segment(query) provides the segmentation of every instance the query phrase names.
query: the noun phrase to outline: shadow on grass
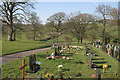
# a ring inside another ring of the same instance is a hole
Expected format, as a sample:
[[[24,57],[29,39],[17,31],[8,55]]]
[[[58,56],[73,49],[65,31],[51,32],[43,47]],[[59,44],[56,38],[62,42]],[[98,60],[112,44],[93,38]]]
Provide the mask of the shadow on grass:
[[[40,54],[36,55],[36,58],[46,58],[47,56],[47,54]],[[49,56],[50,56],[50,55],[49,54]]]
[[[99,64],[103,64],[108,62],[105,61],[103,62],[94,62],[92,63]]]
[[[84,64],[84,63],[80,61],[78,62],[74,62],[77,64]]]
[[[99,66],[94,67],[96,68],[103,69],[103,65]],[[109,64],[107,68],[111,68],[111,64],[110,66]]]
[[[68,71],[70,71],[70,69],[63,69],[62,68],[63,72]]]
[[[83,74],[79,73],[75,76],[77,77],[82,76],[82,75]]]
[[[73,54],[63,55],[65,54],[61,55],[61,56],[65,56],[68,57],[73,56]]]
[[[98,59],[91,59],[94,60],[104,60],[106,58],[100,58]]]

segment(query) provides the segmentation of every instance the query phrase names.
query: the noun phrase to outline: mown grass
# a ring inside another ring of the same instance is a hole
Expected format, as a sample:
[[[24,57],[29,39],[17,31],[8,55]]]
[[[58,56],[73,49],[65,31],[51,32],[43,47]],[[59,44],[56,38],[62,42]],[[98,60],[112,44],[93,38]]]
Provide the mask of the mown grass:
[[[93,46],[91,47],[93,47],[93,51],[91,51],[98,54],[98,56],[92,58],[97,60],[93,60],[93,63],[95,63],[99,66],[96,66],[101,70],[102,74],[102,77],[112,78],[116,77],[116,73],[118,77],[118,70],[119,72],[118,67],[118,65],[119,61],[118,63],[117,59],[111,57],[106,53],[102,51],[102,50],[97,48]],[[103,73],[103,64],[107,64],[108,65],[107,72],[105,73]]]
[[[8,41],[7,39],[7,35],[3,35],[2,38],[2,55],[6,55],[18,52],[31,50],[35,49],[44,48],[50,46],[52,46],[52,44],[48,44],[53,42],[53,39],[46,41],[35,41],[27,39],[23,33],[19,36],[19,34],[16,38],[16,41]],[[59,35],[59,41],[58,39],[59,43],[62,42],[60,43],[65,43],[64,38],[65,35],[61,35],[60,37]],[[78,40],[75,38],[71,38],[71,43],[78,43],[76,41]],[[83,43],[87,41],[85,40],[84,40]]]
[[[55,76],[56,79],[58,76],[58,65],[63,65],[63,72],[62,70],[63,76],[64,78],[68,78],[69,76],[73,78],[91,78],[91,74],[95,74],[96,72],[95,73],[94,69],[88,69],[88,65],[87,60],[88,62],[88,56],[84,56],[85,52],[85,49],[83,50],[78,51],[78,54],[70,54],[68,55],[67,53],[63,53],[64,56],[68,56],[72,58],[74,58],[74,60],[62,60],[62,58],[57,59],[53,60],[46,60],[47,54],[46,56],[47,51],[39,52],[41,53],[36,53],[37,61],[38,62],[42,62],[41,66],[40,66],[42,69],[36,73],[33,74],[27,73],[29,69],[29,61],[29,57],[20,58],[20,59],[12,61],[2,65],[2,78],[10,77],[13,78],[18,77],[16,78],[21,78],[22,74],[22,71],[18,69],[22,64],[22,59],[25,59],[27,64],[28,64],[28,66],[24,69],[26,69],[25,72],[25,78],[38,78],[38,76],[42,76],[43,78],[45,77],[41,74],[44,72],[49,73],[53,73]],[[93,57],[93,59],[101,59],[102,60],[93,60],[93,62],[97,64],[99,69],[101,70],[102,76],[104,78],[117,78],[116,73],[118,73],[118,64],[116,59],[110,57],[102,51],[92,46],[93,47],[91,51],[93,52],[91,53],[96,53],[98,56]],[[102,65],[104,64],[108,64],[109,66],[106,73],[103,73]],[[52,49],[48,51],[49,53],[48,52],[49,56],[53,51],[54,53],[54,49]],[[80,45],[83,46],[85,45]],[[100,58],[105,58],[103,59]],[[81,75],[78,75],[79,74]]]
[[[25,39],[25,38],[21,40],[17,39],[16,41],[9,41],[5,39],[8,37],[4,36],[1,38],[3,38],[2,41],[2,55],[5,55],[14,53],[18,52],[31,50],[35,49],[44,48],[49,46],[53,46],[51,44],[47,44],[49,43],[45,41],[34,41]]]
[[[38,41],[16,41],[12,42],[8,41],[2,41],[2,55],[5,55],[14,53],[18,52],[31,50],[34,49],[44,48],[50,46],[51,46],[51,45],[44,42]]]

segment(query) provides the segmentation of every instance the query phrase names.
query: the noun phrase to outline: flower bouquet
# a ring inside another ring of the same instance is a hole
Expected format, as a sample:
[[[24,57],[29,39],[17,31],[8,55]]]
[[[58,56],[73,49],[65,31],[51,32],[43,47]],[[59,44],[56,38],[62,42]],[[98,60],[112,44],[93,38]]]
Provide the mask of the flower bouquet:
[[[52,74],[48,74],[48,73],[44,76],[48,78],[48,80],[53,80],[54,79],[54,75]]]

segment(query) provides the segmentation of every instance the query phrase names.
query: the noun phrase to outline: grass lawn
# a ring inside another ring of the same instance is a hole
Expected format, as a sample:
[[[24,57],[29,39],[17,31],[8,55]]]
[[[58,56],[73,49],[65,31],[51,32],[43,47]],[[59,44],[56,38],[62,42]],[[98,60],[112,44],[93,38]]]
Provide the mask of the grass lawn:
[[[2,41],[2,55],[10,54],[18,52],[25,51],[29,50],[42,48],[47,47],[52,45],[45,43],[47,42],[41,41],[43,42],[39,41],[32,41],[28,40],[30,41],[10,41],[12,42],[8,41]]]
[[[41,53],[36,53],[37,61],[38,62],[42,62],[41,67],[42,69],[36,73],[32,74],[26,72],[30,69],[29,68],[29,57],[20,58],[20,59],[12,61],[2,65],[2,78],[10,77],[11,75],[11,78],[16,78],[14,77],[21,78],[22,74],[22,70],[19,70],[19,68],[22,64],[22,59],[25,59],[27,64],[28,64],[28,66],[26,68],[25,77],[28,78],[38,78],[39,75],[43,77],[44,77],[43,73],[52,73],[56,76],[54,77],[57,78],[58,70],[58,65],[63,65],[63,71],[62,69],[63,75],[64,78],[68,78],[70,76],[73,78],[91,78],[91,74],[95,74],[95,73],[94,69],[88,69],[88,65],[87,60],[88,62],[88,56],[84,56],[85,52],[85,49],[78,51],[78,54],[67,54],[66,52],[61,55],[61,56],[65,56],[70,57],[75,59],[73,60],[64,60],[61,58],[53,60],[46,60],[45,58],[47,57],[46,54],[47,51],[39,52]],[[107,54],[100,50],[92,46],[91,45],[92,49],[91,52],[94,53],[95,53],[99,56],[94,56],[92,61],[98,65],[97,67],[101,70],[102,76],[102,77],[107,78],[117,78],[116,73],[118,73],[118,64],[117,60],[108,56]],[[104,64],[108,64],[109,66],[106,73],[103,73],[102,65]],[[50,49],[48,54],[50,55],[53,51],[54,53],[54,49]],[[74,53],[77,51],[76,49]],[[84,45],[80,45],[83,46],[84,48]]]
[[[46,44],[48,43],[50,42],[42,41],[34,41],[26,39],[24,35],[21,36],[23,36],[22,39],[18,39],[20,38],[18,36],[16,41],[8,41],[7,39],[7,35],[3,35],[2,38],[2,55],[5,55],[14,53],[24,51],[28,51],[29,50],[42,48],[47,47],[52,45],[50,44]]]

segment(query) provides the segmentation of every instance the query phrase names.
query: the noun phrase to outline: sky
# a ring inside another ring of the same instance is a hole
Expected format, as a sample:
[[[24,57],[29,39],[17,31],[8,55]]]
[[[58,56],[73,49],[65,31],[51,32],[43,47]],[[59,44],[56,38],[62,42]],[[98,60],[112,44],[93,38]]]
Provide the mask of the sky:
[[[64,12],[68,15],[72,12],[76,12],[80,11],[82,13],[87,13],[97,15],[101,15],[95,12],[97,11],[95,11],[97,6],[100,4],[106,4],[112,6],[110,7],[118,8],[118,2],[94,2],[90,1],[92,2],[36,2],[34,5],[36,9],[34,10],[37,14],[37,17],[38,15],[41,21],[42,19],[43,24],[45,24],[47,20],[47,18],[48,18],[52,15],[59,12]]]

